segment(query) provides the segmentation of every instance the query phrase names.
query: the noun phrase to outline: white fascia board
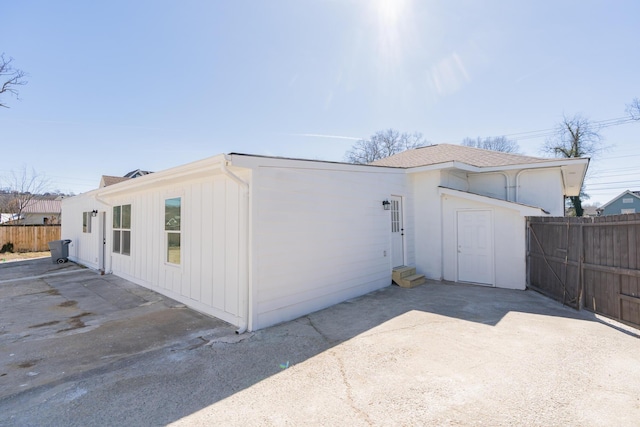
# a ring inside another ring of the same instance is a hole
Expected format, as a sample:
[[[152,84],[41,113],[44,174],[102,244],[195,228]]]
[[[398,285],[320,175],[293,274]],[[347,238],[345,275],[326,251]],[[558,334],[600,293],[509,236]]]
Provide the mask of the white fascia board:
[[[261,167],[290,168],[316,170],[334,170],[355,172],[404,174],[406,169],[391,167],[354,164],[319,160],[297,159],[274,157],[245,154],[231,154],[227,156],[230,160],[230,164],[238,167],[255,169]]]
[[[158,172],[156,172],[92,191],[96,197],[111,197],[132,191],[141,189],[159,184],[209,173],[220,168],[222,163],[226,161],[226,156],[223,154],[215,156]]]
[[[439,195],[448,195],[472,201],[517,211],[523,216],[547,216],[550,215],[541,208],[530,206],[489,197],[467,192],[452,189],[444,187],[438,187],[438,191]]]
[[[411,168],[406,169],[408,173],[420,173],[420,172],[453,168],[466,171],[479,173],[486,172],[499,172],[511,170],[532,169],[549,168],[566,166],[571,165],[586,165],[584,170],[586,174],[586,166],[589,162],[589,158],[573,158],[553,160],[543,162],[529,163],[502,166],[482,167],[474,166],[463,162],[455,161]]]
[[[472,172],[477,172],[482,170],[478,167],[455,161],[448,162],[429,165],[403,169],[409,174],[425,172],[437,170],[450,169],[452,168],[464,170]]]

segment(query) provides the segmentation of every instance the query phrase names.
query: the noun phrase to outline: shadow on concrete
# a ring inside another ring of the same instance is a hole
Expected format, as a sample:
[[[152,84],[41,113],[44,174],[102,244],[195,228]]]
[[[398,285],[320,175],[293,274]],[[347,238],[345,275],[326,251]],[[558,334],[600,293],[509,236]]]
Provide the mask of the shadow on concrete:
[[[13,381],[13,389],[0,394],[0,425],[92,425],[99,424],[166,425],[208,407],[279,373],[287,367],[302,363],[361,334],[370,333],[396,319],[406,317],[407,329],[417,322],[427,323],[463,321],[495,328],[508,314],[516,312],[573,319],[580,321],[601,321],[590,313],[575,311],[532,291],[517,291],[431,281],[412,290],[392,286],[267,329],[240,336],[235,335],[231,326],[188,309],[166,298],[113,276],[99,276],[88,270],[82,270],[70,264],[67,268],[78,269],[77,275],[59,275],[40,280],[58,291],[57,298],[39,306],[32,299],[27,302],[38,310],[44,310],[46,305],[75,301],[72,307],[80,313],[90,313],[81,320],[90,327],[64,333],[55,333],[61,325],[54,323],[41,328],[54,328],[35,339],[13,330],[12,340],[0,329],[0,353],[20,354],[22,360],[33,361],[33,365],[25,368],[19,381]],[[32,275],[58,272],[54,267],[31,261],[25,267],[33,267]],[[38,372],[35,377],[45,378],[46,369],[56,371],[49,378],[24,387],[20,381],[27,381],[29,372]],[[17,304],[25,295],[2,298],[0,293],[0,307],[4,310],[7,304]],[[63,320],[37,315],[28,326]],[[4,277],[6,266],[1,266],[0,277]],[[64,347],[74,351],[65,354]]]

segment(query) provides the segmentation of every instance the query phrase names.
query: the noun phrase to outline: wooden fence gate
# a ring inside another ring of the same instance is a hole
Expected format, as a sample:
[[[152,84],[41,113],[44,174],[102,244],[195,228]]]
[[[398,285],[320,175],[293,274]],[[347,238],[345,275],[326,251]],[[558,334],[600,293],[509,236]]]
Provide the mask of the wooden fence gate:
[[[527,278],[528,286],[578,310],[584,308],[636,327],[640,327],[640,249],[640,214],[629,214],[587,218],[551,217],[527,217]]]

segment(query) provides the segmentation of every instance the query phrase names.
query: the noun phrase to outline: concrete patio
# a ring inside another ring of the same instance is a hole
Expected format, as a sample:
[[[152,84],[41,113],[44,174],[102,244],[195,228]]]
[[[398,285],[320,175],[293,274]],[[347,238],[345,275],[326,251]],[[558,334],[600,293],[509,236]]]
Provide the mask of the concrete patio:
[[[191,310],[163,296],[111,275],[102,276],[74,264],[54,265],[45,259],[0,264],[0,425],[244,425],[618,425],[636,425],[640,417],[640,342],[637,331],[585,312],[573,311],[536,293],[433,282],[409,290],[393,286],[265,330],[236,336],[232,326]]]

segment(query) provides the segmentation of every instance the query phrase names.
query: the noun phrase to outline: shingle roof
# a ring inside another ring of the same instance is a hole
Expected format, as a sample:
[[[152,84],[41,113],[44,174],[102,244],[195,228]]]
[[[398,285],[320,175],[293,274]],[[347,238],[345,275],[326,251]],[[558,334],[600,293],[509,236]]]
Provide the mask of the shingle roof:
[[[22,211],[24,213],[61,213],[61,200],[43,200],[39,199],[37,200],[31,200],[25,207]]]
[[[61,213],[61,200],[55,200],[43,198],[37,198],[29,201],[22,211],[24,213]],[[14,200],[15,196],[11,194],[0,194],[0,209],[5,208],[10,212],[11,208],[7,206]]]
[[[104,187],[116,184],[120,182],[126,181],[132,178],[127,177],[124,177],[110,176],[103,175],[102,178],[101,182],[103,183],[103,187]]]
[[[456,161],[479,167],[494,167],[545,162],[554,161],[558,159],[541,158],[500,152],[459,145],[447,144],[437,144],[405,151],[389,157],[372,162],[370,165],[408,168],[432,165]]]

